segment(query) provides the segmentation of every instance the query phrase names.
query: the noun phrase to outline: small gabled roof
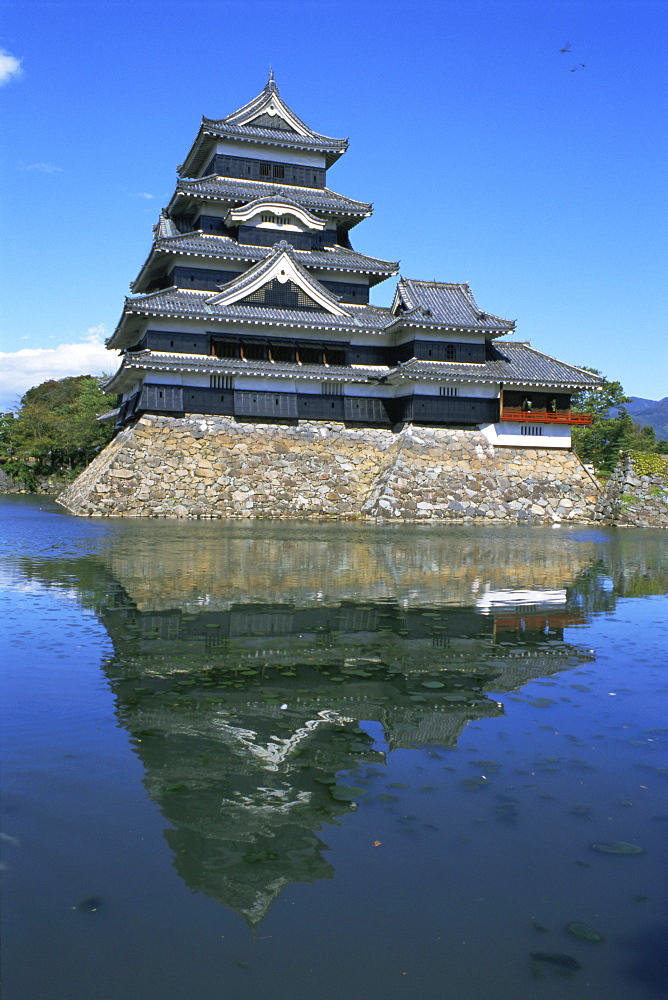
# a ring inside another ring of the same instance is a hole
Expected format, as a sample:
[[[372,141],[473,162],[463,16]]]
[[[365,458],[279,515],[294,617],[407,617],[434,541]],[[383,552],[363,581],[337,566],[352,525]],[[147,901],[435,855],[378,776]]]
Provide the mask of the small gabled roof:
[[[324,214],[352,225],[372,215],[373,204],[356,201],[327,188],[310,188],[296,185],[278,184],[274,181],[267,182],[209,175],[201,178],[178,180],[175,193],[167,210],[172,211],[180,198],[189,197],[199,203],[214,202],[224,203],[233,206],[244,204],[258,198],[269,197],[286,197],[310,211]]]
[[[431,381],[455,381],[465,384],[500,384],[507,387],[560,390],[576,390],[594,387],[603,383],[604,379],[585,370],[568,364],[536,350],[526,343],[507,342],[492,348],[490,357],[482,364],[447,362],[431,362],[414,359],[393,369],[387,378],[391,382],[408,380]]]
[[[474,298],[468,283],[449,283],[402,278],[398,283],[392,308],[398,326],[423,326],[466,329],[501,335],[514,329],[516,321],[506,320],[481,310]]]
[[[189,177],[195,175],[200,168],[211,144],[217,138],[228,138],[241,142],[275,146],[285,149],[300,149],[323,153],[328,168],[347,150],[348,140],[329,137],[315,132],[300,119],[281,98],[272,71],[262,92],[241,108],[222,119],[210,119],[203,116],[199,132],[184,163],[178,167],[179,173]]]
[[[348,311],[333,294],[308,273],[306,269],[296,260],[294,248],[284,240],[275,245],[273,254],[265,260],[257,263],[237,278],[233,279],[222,287],[221,292],[210,299],[209,304],[214,307],[238,304],[275,280],[283,284],[291,282],[296,286],[323,311],[336,316],[349,316]]]

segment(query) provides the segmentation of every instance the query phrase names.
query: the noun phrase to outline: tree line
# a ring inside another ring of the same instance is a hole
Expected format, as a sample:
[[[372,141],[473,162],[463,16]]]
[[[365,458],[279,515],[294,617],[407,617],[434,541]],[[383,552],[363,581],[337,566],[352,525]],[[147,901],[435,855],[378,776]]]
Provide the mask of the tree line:
[[[0,415],[0,462],[6,473],[29,490],[35,490],[40,479],[52,476],[76,476],[112,438],[112,423],[99,423],[97,417],[109,408],[109,399],[99,387],[103,379],[85,375],[58,380],[50,380],[28,390],[22,398],[17,412]],[[573,447],[582,461],[591,465],[604,476],[612,472],[621,453],[632,452],[668,454],[668,441],[657,440],[653,428],[636,425],[623,406],[629,401],[619,381],[605,381],[602,387],[575,393],[572,402],[572,411],[593,414],[592,425],[572,428]],[[585,369],[599,375],[595,369]]]
[[[27,489],[35,490],[40,479],[51,476],[76,476],[110,440],[113,433],[113,424],[99,423],[96,418],[109,408],[109,398],[101,391],[100,384],[104,379],[84,375],[57,380],[50,380],[28,390],[22,398],[17,413],[5,413],[0,418],[0,461],[5,472]]]

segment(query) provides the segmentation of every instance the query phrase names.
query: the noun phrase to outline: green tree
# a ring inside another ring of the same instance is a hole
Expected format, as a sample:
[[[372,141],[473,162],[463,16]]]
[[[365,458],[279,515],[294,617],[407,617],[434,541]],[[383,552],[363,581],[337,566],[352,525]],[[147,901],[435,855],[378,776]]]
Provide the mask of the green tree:
[[[602,385],[574,394],[571,407],[573,412],[588,413],[594,417],[590,426],[573,427],[572,436],[575,451],[582,461],[593,465],[598,472],[611,473],[614,469],[621,453],[633,451],[648,452],[663,452],[662,442],[657,442],[653,428],[636,425],[624,407],[630,400],[619,381],[610,381],[606,379]],[[600,371],[589,368],[584,369],[600,376]]]
[[[100,449],[110,440],[114,429],[107,424],[100,424],[96,419],[108,406],[108,400],[102,392],[97,378],[90,376],[77,376],[60,380],[51,380],[29,390],[22,398],[18,415],[10,421],[6,416],[0,423],[0,447],[6,471],[33,489],[37,476],[75,472],[86,466]]]

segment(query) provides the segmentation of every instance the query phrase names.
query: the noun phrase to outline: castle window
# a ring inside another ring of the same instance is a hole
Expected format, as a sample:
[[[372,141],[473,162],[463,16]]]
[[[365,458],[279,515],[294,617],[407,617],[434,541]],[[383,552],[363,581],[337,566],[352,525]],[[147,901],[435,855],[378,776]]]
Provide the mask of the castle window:
[[[284,169],[283,165],[277,164],[273,164],[273,178],[284,178]]]
[[[450,360],[454,360],[456,356],[456,350],[454,345],[448,344],[445,349],[445,355],[446,359]]]
[[[234,384],[234,380],[232,376],[226,375],[210,375],[210,387],[216,389],[232,389]]]
[[[295,351],[294,346],[287,344],[280,344],[270,343],[268,351],[268,359],[275,363],[290,363],[295,361]]]
[[[343,383],[338,381],[326,381],[321,384],[322,388],[322,394],[329,395],[343,395]]]
[[[269,177],[271,176],[271,164],[267,163],[260,163],[259,172],[260,176],[264,176]]]
[[[458,395],[458,387],[450,386],[440,386],[439,389],[439,395],[444,396],[448,396],[452,397]]]
[[[265,213],[261,215],[261,221],[265,223],[270,223],[274,221],[274,217],[271,214]]]
[[[520,427],[520,435],[537,436],[541,436],[543,431],[543,427],[539,425],[523,424]]]
[[[242,348],[242,353],[244,360],[261,361],[268,359],[268,345],[265,343],[249,341],[243,343]]]

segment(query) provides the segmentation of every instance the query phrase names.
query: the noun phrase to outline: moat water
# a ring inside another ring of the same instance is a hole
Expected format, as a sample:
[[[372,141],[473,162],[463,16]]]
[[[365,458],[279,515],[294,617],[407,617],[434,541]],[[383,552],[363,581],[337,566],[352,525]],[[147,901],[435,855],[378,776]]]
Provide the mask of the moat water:
[[[2,812],[3,1000],[533,1000],[649,1000],[668,997],[668,715],[668,534],[650,530],[536,527],[76,519],[45,498],[5,497],[0,502],[3,529]]]

